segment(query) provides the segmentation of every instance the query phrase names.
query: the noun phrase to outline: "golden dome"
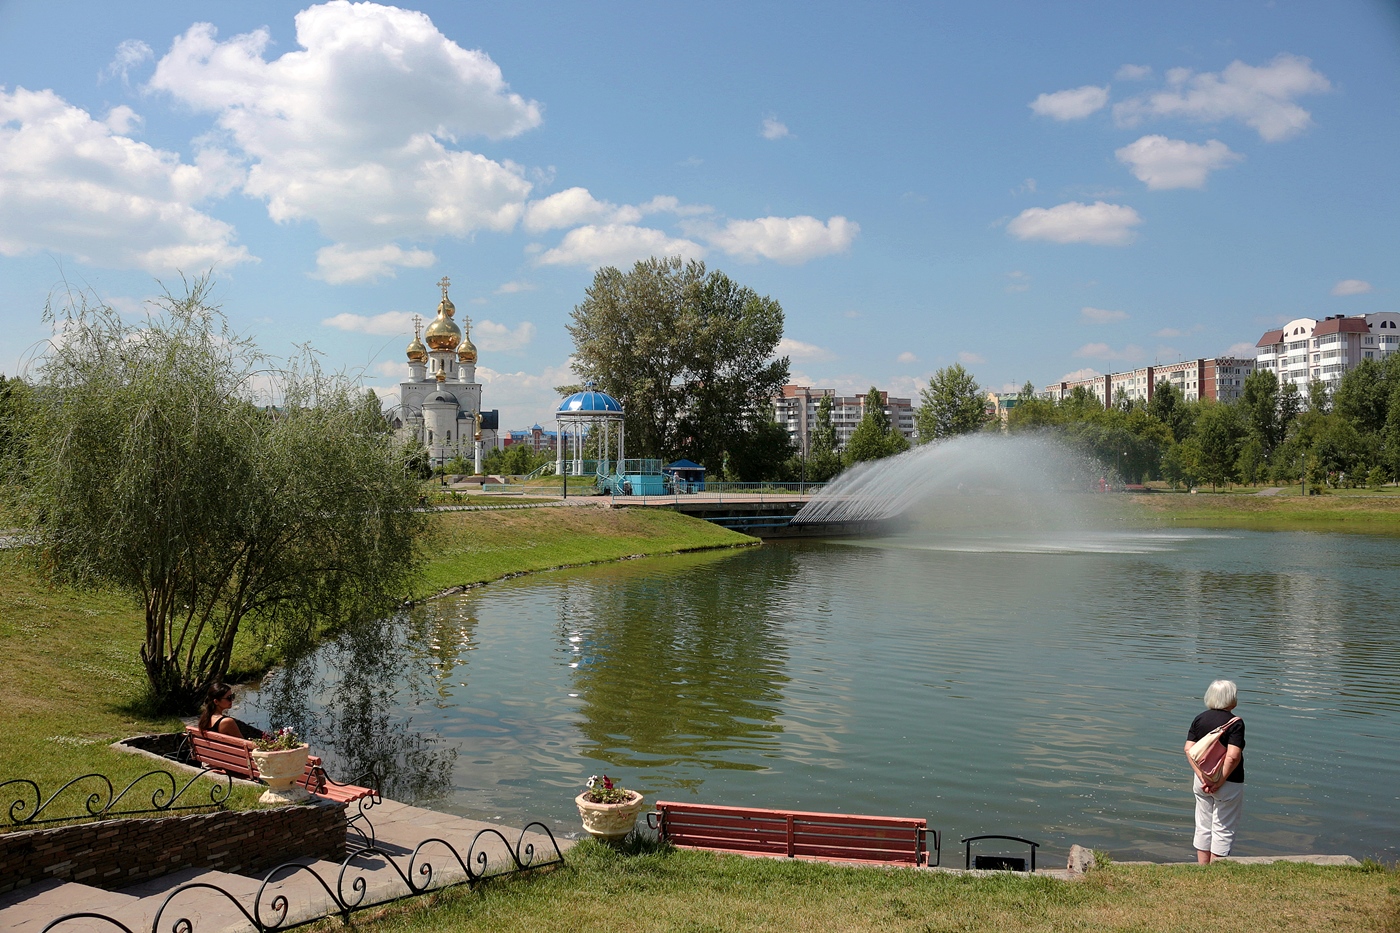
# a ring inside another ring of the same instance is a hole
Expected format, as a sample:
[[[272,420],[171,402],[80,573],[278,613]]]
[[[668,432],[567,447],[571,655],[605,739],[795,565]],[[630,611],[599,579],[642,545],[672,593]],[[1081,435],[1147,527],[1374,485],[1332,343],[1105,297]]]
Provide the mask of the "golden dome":
[[[427,350],[420,337],[419,331],[417,326],[415,326],[415,335],[412,341],[407,348],[407,358],[409,362],[416,363],[424,363],[427,359]]]
[[[476,364],[478,357],[477,348],[470,338],[470,319],[465,320],[466,326],[463,330],[463,336],[458,349],[458,359],[460,363],[467,364]]]
[[[448,281],[445,276],[440,283],[443,295],[438,307],[437,317],[430,323],[425,333],[427,345],[431,350],[445,350],[450,351],[456,349],[462,337],[461,328],[451,319],[455,313],[455,306],[447,296]]]

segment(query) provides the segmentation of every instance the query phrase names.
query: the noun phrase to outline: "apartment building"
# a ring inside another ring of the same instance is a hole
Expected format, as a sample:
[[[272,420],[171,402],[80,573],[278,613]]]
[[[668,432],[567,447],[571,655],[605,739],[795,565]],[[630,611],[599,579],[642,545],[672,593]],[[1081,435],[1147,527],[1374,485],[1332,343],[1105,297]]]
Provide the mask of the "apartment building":
[[[787,429],[789,435],[804,455],[810,452],[809,436],[816,423],[818,405],[823,397],[832,397],[832,422],[837,434],[838,445],[844,446],[865,414],[865,395],[839,396],[834,389],[814,388],[805,386],[785,385],[774,400],[776,421]],[[912,399],[892,397],[883,390],[880,394],[883,410],[897,429],[912,442],[916,436]]]
[[[1380,312],[1354,316],[1334,315],[1323,319],[1301,318],[1291,321],[1283,328],[1266,332],[1257,343],[1258,353],[1255,362],[1258,369],[1274,372],[1281,384],[1292,383],[1305,393],[1312,380],[1319,380],[1331,389],[1349,371],[1366,359],[1382,360],[1400,350],[1400,312]]]
[[[1044,387],[1041,392],[1042,397],[1054,400],[1066,398],[1081,385],[1107,407],[1117,398],[1120,391],[1131,401],[1150,402],[1158,384],[1164,381],[1169,383],[1189,401],[1207,398],[1225,402],[1236,401],[1241,394],[1245,378],[1254,371],[1255,360],[1230,357],[1186,360],[1171,363],[1141,367],[1135,370],[1096,376],[1079,380],[1062,382]]]

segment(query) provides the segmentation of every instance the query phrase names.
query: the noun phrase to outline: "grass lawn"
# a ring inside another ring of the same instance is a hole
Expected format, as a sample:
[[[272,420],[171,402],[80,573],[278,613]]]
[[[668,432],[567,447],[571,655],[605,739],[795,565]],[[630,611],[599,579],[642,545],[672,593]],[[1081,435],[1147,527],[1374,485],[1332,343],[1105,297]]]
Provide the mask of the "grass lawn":
[[[513,574],[618,559],[636,555],[653,555],[756,544],[758,540],[670,510],[653,508],[607,509],[589,505],[535,509],[471,512],[448,512],[437,514],[428,547],[432,558],[421,576],[416,595],[425,597],[452,587],[489,581]]]
[[[1188,930],[1261,931],[1400,931],[1400,877],[1383,867],[1341,868],[1278,863],[1270,866],[1107,866],[1073,883],[1006,873],[981,878],[902,869],[852,868],[664,849],[624,855],[587,840],[570,851],[566,867],[539,875],[491,882],[474,893],[461,888],[389,910],[374,920],[359,919],[355,925],[366,933],[455,933],[553,930],[577,932],[644,933],[648,931],[1046,931],[1120,931],[1176,933]]]
[[[1253,489],[1212,493],[1156,492],[1145,494],[1130,494],[1127,498],[1151,522],[1170,525],[1274,531],[1304,531],[1381,534],[1400,534],[1400,491],[1391,486],[1380,492],[1365,490],[1345,490],[1321,496],[1300,496],[1296,485],[1282,495],[1257,495]]]

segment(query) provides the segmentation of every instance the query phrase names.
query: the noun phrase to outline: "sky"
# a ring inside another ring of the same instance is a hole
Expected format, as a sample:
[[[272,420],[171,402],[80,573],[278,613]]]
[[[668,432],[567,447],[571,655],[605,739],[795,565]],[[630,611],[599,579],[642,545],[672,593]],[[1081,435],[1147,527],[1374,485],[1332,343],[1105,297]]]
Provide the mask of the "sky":
[[[695,258],[782,304],[793,383],[857,393],[874,386],[915,400],[934,372],[957,361],[994,391],[1181,359],[1251,353],[1263,331],[1294,318],[1400,309],[1400,3],[1375,0],[1143,3],[423,3],[401,7],[365,3],[0,1],[0,373],[35,375],[52,333],[41,317],[46,300],[85,289],[136,320],[160,289],[212,268],[216,297],[235,329],[278,355],[305,343],[394,403],[415,314],[432,319],[443,275],[479,349],[484,407],[500,409],[503,428],[550,427],[557,386],[576,381],[566,325],[598,268],[663,254]]]

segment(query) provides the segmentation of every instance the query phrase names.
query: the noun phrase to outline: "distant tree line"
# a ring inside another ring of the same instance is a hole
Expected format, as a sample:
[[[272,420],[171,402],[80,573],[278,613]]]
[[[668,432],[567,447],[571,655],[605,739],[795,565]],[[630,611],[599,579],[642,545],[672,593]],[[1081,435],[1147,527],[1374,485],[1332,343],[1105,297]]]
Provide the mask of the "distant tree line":
[[[1292,383],[1281,385],[1272,371],[1256,371],[1246,378],[1239,400],[1228,404],[1211,400],[1189,401],[1167,380],[1155,385],[1151,401],[1129,400],[1121,390],[1107,407],[1081,386],[1059,402],[1039,398],[1028,382],[1008,415],[1009,432],[1053,429],[1133,483],[1160,478],[1176,486],[1283,483],[1306,481],[1311,488],[1373,486],[1400,479],[1400,354],[1383,361],[1365,360],[1343,377],[1332,392],[1318,380],[1310,385],[1305,398]]]

